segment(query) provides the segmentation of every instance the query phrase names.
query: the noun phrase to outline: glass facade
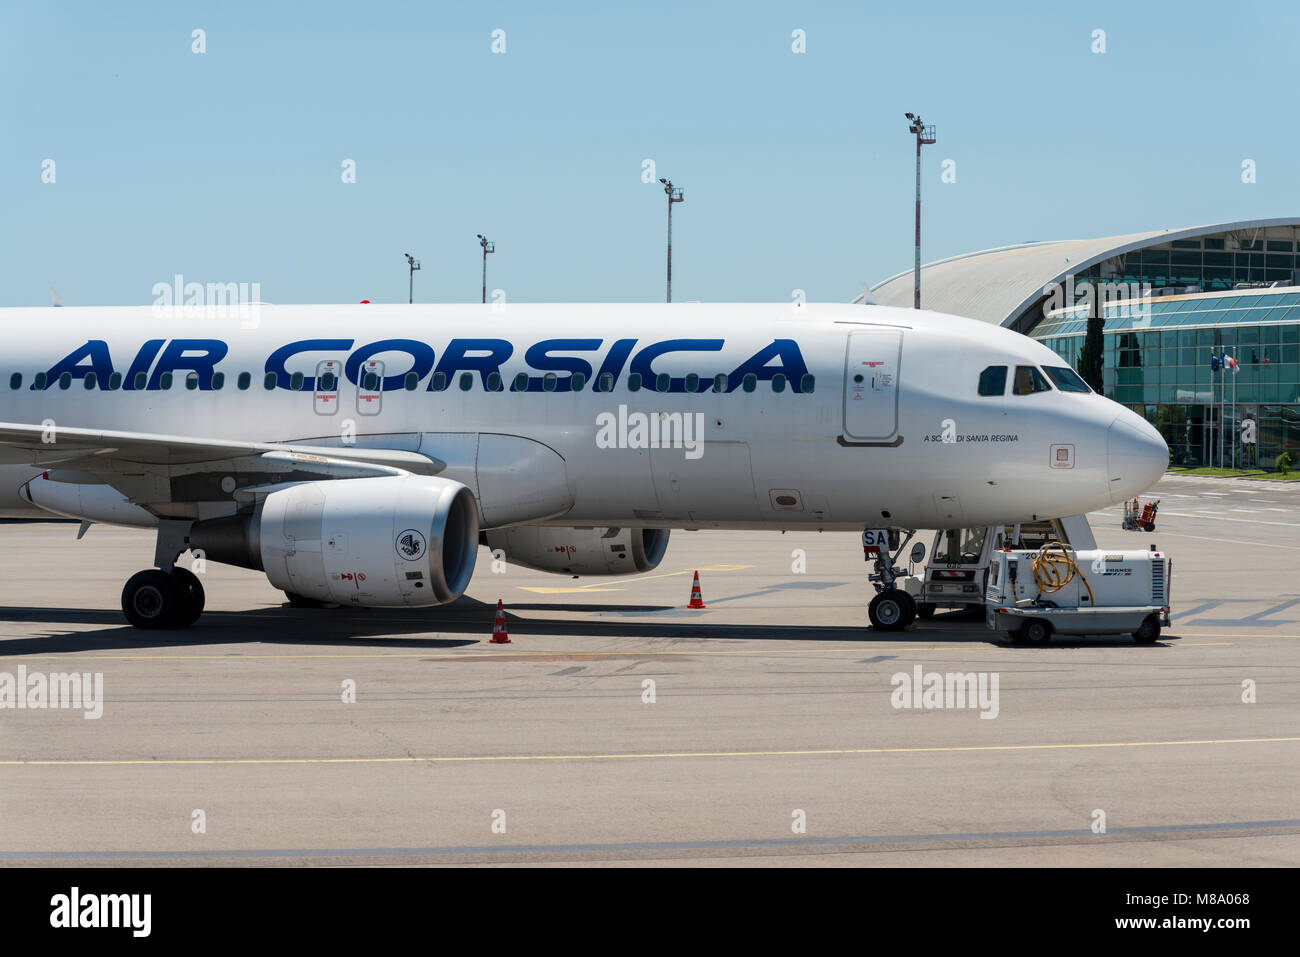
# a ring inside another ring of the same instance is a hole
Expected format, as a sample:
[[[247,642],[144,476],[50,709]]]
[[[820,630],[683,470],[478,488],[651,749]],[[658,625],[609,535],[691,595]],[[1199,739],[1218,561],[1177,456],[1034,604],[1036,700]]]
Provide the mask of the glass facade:
[[[1104,394],[1146,416],[1161,432],[1170,446],[1173,465],[1219,464],[1220,423],[1227,424],[1222,437],[1225,464],[1232,464],[1232,445],[1238,441],[1240,420],[1248,416],[1256,420],[1258,441],[1255,451],[1237,444],[1237,463],[1270,467],[1284,449],[1300,460],[1300,293],[1293,288],[1236,290],[1230,293],[1156,298],[1132,303],[1110,304],[1104,309]],[[1086,330],[1086,310],[1076,307],[1047,315],[1030,334],[1077,368]],[[1211,372],[1211,356],[1226,353],[1240,361],[1238,372]],[[1256,460],[1242,462],[1247,452]]]
[[[1131,251],[1113,261],[1112,268],[1119,270],[1104,277],[1107,281],[1145,283],[1155,287],[1185,285],[1198,285],[1204,290],[1231,290],[1236,283],[1295,281],[1300,265],[1300,253],[1296,242],[1289,239],[1261,238],[1239,238],[1234,241],[1225,236],[1179,240]],[[1076,281],[1098,279],[1100,274],[1098,266],[1076,275]]]

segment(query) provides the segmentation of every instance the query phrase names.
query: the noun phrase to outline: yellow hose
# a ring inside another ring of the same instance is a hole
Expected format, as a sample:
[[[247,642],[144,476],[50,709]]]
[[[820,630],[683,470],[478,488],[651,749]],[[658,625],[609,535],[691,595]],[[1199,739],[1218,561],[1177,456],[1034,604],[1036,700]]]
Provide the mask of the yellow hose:
[[[1095,606],[1095,597],[1090,585],[1075,562],[1067,547],[1059,541],[1053,541],[1044,545],[1035,556],[1032,563],[1035,581],[1039,589],[1040,595],[1053,593],[1065,587],[1077,574],[1089,593],[1090,605]]]

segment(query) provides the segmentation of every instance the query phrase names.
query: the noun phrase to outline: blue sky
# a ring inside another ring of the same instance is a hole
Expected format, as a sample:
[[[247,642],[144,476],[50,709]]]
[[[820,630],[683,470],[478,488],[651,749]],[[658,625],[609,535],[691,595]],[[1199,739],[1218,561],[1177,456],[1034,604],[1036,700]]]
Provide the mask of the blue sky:
[[[674,299],[714,301],[787,300],[800,287],[811,301],[840,301],[911,264],[914,155],[903,112],[919,110],[939,131],[924,160],[924,259],[1028,240],[1094,236],[1256,217],[1299,215],[1300,135],[1295,119],[1297,7],[1275,3],[764,3],[692,4],[26,3],[0,5],[0,305],[46,305],[51,284],[71,306],[148,303],[156,281],[258,282],[267,302],[406,301],[405,250],[422,259],[416,301],[478,301],[481,231],[497,242],[488,280],[512,301],[662,301],[666,200],[659,186],[641,183],[643,159],[687,191],[674,213]],[[1257,163],[1257,183],[1241,183],[1242,160]],[[807,53],[791,53],[792,30],[805,30]],[[956,183],[939,182],[943,160],[956,161]],[[356,160],[357,183],[341,182],[343,160]],[[492,30],[505,30],[506,53],[492,54]],[[191,52],[193,29],[206,31],[206,53]],[[1095,29],[1106,30],[1106,53],[1090,52]],[[41,183],[43,160],[55,160],[56,183]]]

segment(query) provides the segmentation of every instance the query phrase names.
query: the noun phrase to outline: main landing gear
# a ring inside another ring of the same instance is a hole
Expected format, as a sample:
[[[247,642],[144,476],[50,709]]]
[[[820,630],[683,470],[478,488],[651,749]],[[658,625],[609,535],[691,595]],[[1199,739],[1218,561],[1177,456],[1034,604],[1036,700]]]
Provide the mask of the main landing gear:
[[[899,631],[916,621],[919,611],[915,598],[897,586],[897,580],[906,574],[896,563],[903,550],[915,535],[915,530],[908,530],[906,538],[898,543],[899,535],[897,531],[889,530],[887,542],[878,543],[873,557],[869,549],[866,558],[875,562],[875,572],[868,575],[877,592],[869,604],[868,614],[872,627],[879,631]],[[923,557],[925,547],[919,543],[914,547],[913,562],[921,560],[915,554],[918,549]],[[869,532],[864,534],[864,549],[868,544]]]
[[[164,521],[160,524],[155,559],[157,567],[136,573],[125,583],[121,599],[122,609],[128,621],[135,627],[148,630],[187,627],[199,618],[205,606],[204,590],[198,578],[192,571],[175,565],[175,558],[187,548],[186,537],[190,523]]]

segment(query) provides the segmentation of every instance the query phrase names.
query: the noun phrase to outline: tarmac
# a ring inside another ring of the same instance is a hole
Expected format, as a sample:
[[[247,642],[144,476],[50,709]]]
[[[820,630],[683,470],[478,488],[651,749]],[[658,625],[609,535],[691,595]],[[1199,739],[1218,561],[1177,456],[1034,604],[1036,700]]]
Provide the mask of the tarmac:
[[[1014,646],[972,618],[945,612],[895,634],[870,631],[865,610],[871,592],[857,534],[676,531],[658,569],[633,578],[564,578],[510,565],[497,573],[485,548],[466,597],[445,608],[393,611],[291,609],[261,574],[210,564],[203,576],[208,610],[190,630],[147,633],[126,626],[118,604],[123,581],[152,561],[152,533],[96,526],[78,543],[75,523],[0,524],[0,680],[10,672],[102,674],[102,716],[88,719],[86,708],[0,709],[0,865],[688,865],[965,866],[1296,866],[1300,855],[1300,485],[1166,477],[1147,497],[1162,499],[1155,533],[1121,531],[1119,506],[1089,517],[1101,547],[1160,548],[1172,556],[1173,627],[1152,647],[1122,635]],[[925,672],[981,674],[998,682],[995,708],[895,708],[895,675]],[[489,645],[497,598],[504,599],[511,644]],[[706,610],[687,610],[693,571],[699,570]]]

